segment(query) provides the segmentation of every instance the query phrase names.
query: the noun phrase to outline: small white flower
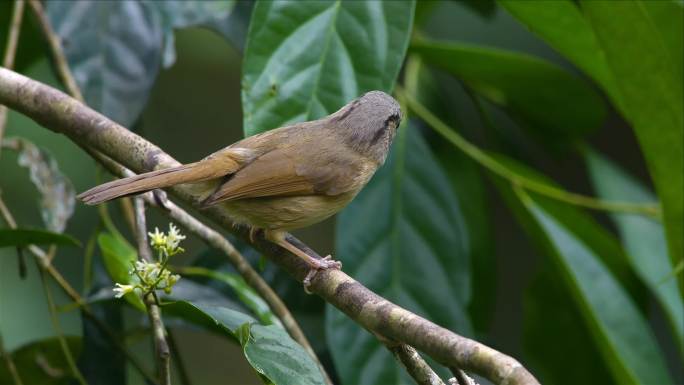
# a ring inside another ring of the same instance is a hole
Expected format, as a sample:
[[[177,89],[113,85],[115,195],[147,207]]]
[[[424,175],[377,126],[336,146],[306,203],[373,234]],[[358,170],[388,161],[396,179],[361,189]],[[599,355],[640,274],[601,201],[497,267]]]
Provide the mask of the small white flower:
[[[167,248],[171,251],[175,251],[178,247],[181,241],[187,237],[181,234],[177,227],[170,223],[169,226],[169,232],[166,238],[166,244]]]
[[[155,228],[155,232],[153,233],[148,233],[148,234],[150,238],[150,244],[153,248],[157,249],[165,246],[167,241],[167,236],[156,227]]]
[[[124,295],[128,293],[133,292],[134,288],[134,286],[130,285],[123,285],[119,283],[116,283],[116,287],[112,290],[115,292],[115,296],[116,298],[120,298],[124,296]]]

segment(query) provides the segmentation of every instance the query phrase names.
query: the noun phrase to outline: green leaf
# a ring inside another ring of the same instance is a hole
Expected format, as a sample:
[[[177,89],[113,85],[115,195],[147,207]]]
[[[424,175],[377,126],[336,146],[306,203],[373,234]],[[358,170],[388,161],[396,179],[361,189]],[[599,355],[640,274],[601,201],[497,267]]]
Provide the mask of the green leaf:
[[[538,0],[498,0],[499,4],[532,31],[544,39],[554,48],[594,79],[611,97],[618,105],[619,96],[616,81],[609,67],[593,29],[576,4],[571,0],[559,0],[547,2],[540,8]]]
[[[379,295],[458,333],[468,335],[472,333],[466,310],[471,295],[470,262],[467,234],[459,204],[448,179],[415,127],[402,124],[387,162],[338,218],[336,240],[336,257],[344,263],[345,271]],[[411,381],[389,352],[370,334],[333,307],[327,304],[326,315],[326,332],[328,344],[343,384],[384,384],[407,383]]]
[[[616,382],[622,384],[667,384],[672,382],[665,366],[664,359],[653,334],[635,302],[630,296],[628,285],[633,285],[636,279],[626,265],[626,258],[616,241],[609,233],[577,208],[534,194],[529,195],[521,190],[513,191],[509,183],[501,179],[495,179],[496,185],[528,233],[541,246],[543,253],[560,273],[551,277],[560,280],[567,288],[586,323],[595,344]],[[502,156],[496,156],[497,160],[511,169],[530,178],[540,178],[527,168]],[[638,293],[644,290],[631,290]]]
[[[88,105],[125,126],[129,126],[136,121],[144,106],[161,64],[161,56],[164,32],[161,17],[154,7],[144,2],[127,2],[105,1],[85,2],[51,1],[46,3],[47,14],[57,34],[62,40],[66,57],[76,80]]]
[[[109,275],[114,283],[128,284],[132,283],[132,277],[129,273],[138,259],[137,252],[120,234],[115,234],[104,232],[98,236],[97,241],[102,254],[104,265]],[[140,310],[146,309],[137,293],[133,292],[125,295],[124,297],[127,301]]]
[[[533,133],[547,140],[558,141],[583,135],[600,126],[606,114],[602,99],[586,82],[562,68],[542,59],[524,54],[498,49],[454,43],[419,40],[411,44],[411,51],[420,54],[426,63],[434,65],[448,72],[464,82],[468,86],[494,103],[504,107],[515,118],[522,122],[523,127],[531,129]]]
[[[330,1],[258,1],[252,14],[243,64],[243,84],[242,97],[244,113],[244,131],[247,136],[292,123],[320,118],[335,111],[349,101],[370,90],[391,91],[402,64],[411,30],[415,1],[368,1]]]
[[[473,326],[479,331],[487,330],[494,310],[496,290],[496,267],[492,227],[489,219],[490,215],[484,181],[478,164],[462,152],[454,149],[453,145],[431,131],[427,131],[432,135],[426,138],[434,155],[449,179],[465,220],[471,253],[472,269],[472,291],[477,294],[470,303],[470,310]],[[464,134],[465,129],[460,123],[445,89],[422,62],[417,55],[411,55],[407,61],[405,72],[405,80],[406,90],[445,122],[451,122],[451,127],[458,127],[458,131]]]
[[[11,246],[20,247],[24,247],[31,244],[40,245],[49,245],[51,244],[65,246],[75,246],[80,247],[81,243],[76,239],[69,235],[56,233],[40,229],[32,229],[21,228],[17,229],[0,229],[0,247],[7,247]]]
[[[630,262],[637,274],[656,297],[668,317],[679,347],[684,347],[684,301],[677,287],[676,278],[673,273],[674,268],[668,256],[664,230],[662,224],[652,219],[633,214],[621,213],[612,213],[611,217],[619,232]],[[616,165],[594,151],[586,150],[585,157],[592,181],[599,197],[609,200],[639,202],[652,202],[656,200],[655,196],[637,181],[623,171]]]
[[[54,157],[28,140],[22,139],[12,139],[16,142],[19,153],[18,160],[19,165],[28,168],[31,180],[41,195],[41,216],[47,228],[51,231],[59,233],[63,232],[69,218],[73,215],[75,203],[75,193],[72,183],[60,170]]]
[[[574,224],[561,222],[525,193],[520,193],[519,198],[543,230],[548,240],[556,250],[553,256],[564,269],[564,277],[574,292],[575,298],[583,309],[586,321],[592,324],[592,332],[617,382],[623,384],[671,384],[672,380],[667,371],[664,359],[647,321],[624,290],[610,273],[590,245],[583,243],[568,227]]]
[[[670,257],[675,265],[684,258],[684,106],[681,56],[682,44],[682,5],[667,1],[655,2],[627,1],[581,1],[581,8],[595,31],[610,68],[618,81],[618,88],[626,117],[633,126],[659,197],[662,203],[664,222]],[[657,12],[661,7],[665,8],[663,12]]]
[[[52,1],[46,2],[47,14],[56,32],[63,41],[65,53],[76,80],[88,104],[126,127],[135,123],[146,103],[162,63],[168,68],[175,60],[173,29],[197,25],[204,25],[216,29],[222,28],[234,5],[234,1],[201,1],[185,2],[156,0],[152,1],[102,1],[84,2]]]
[[[71,384],[74,380],[57,338],[52,338],[30,343],[15,350],[11,354],[18,372],[24,384],[39,385],[66,385]],[[81,341],[80,337],[70,336],[64,337],[72,352],[78,356],[81,346]],[[0,365],[0,384],[15,384],[5,364]]]
[[[163,306],[164,312],[185,318],[216,332],[231,337],[242,346],[246,359],[258,373],[273,383],[279,385],[303,385],[326,384],[317,365],[306,351],[288,335],[286,331],[280,327],[273,325],[261,325],[253,318],[243,313],[228,308],[196,303],[180,301]]]

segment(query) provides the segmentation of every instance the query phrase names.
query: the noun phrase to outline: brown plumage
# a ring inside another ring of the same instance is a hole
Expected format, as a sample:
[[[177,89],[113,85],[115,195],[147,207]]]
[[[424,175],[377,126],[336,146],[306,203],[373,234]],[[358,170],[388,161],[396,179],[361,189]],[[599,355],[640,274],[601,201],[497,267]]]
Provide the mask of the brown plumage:
[[[370,91],[325,118],[276,129],[241,140],[197,162],[173,168],[158,170],[106,183],[83,193],[78,197],[88,204],[96,204],[120,197],[180,184],[216,180],[215,189],[206,192],[207,196],[201,204],[202,208],[222,203],[236,222],[265,231],[266,238],[302,257],[316,269],[338,266],[334,261],[323,261],[312,258],[284,240],[285,232],[310,225],[333,215],[350,202],[384,161],[401,118],[400,107],[392,97],[380,91]]]

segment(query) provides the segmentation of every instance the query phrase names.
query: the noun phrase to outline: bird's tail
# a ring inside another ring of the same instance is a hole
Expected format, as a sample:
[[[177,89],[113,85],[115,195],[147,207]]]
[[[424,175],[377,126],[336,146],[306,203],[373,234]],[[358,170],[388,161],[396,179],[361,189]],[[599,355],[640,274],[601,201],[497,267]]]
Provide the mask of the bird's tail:
[[[159,188],[163,188],[185,183],[194,183],[217,178],[236,172],[240,166],[239,160],[223,157],[209,157],[197,162],[176,167],[158,170],[112,181],[95,187],[80,194],[78,198],[87,204],[94,205],[121,197],[145,192]]]

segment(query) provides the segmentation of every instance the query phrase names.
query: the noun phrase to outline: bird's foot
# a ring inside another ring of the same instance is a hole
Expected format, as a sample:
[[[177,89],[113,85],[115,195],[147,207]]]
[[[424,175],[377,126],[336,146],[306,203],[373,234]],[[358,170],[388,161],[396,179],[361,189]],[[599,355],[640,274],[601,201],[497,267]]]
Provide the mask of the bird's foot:
[[[313,294],[309,289],[311,281],[320,270],[335,269],[341,269],[342,265],[341,261],[333,260],[331,255],[329,255],[321,259],[311,258],[311,268],[305,277],[303,281],[304,289],[307,294]]]
[[[256,239],[256,236],[261,229],[251,226],[249,230],[249,238],[251,243],[254,244]]]

